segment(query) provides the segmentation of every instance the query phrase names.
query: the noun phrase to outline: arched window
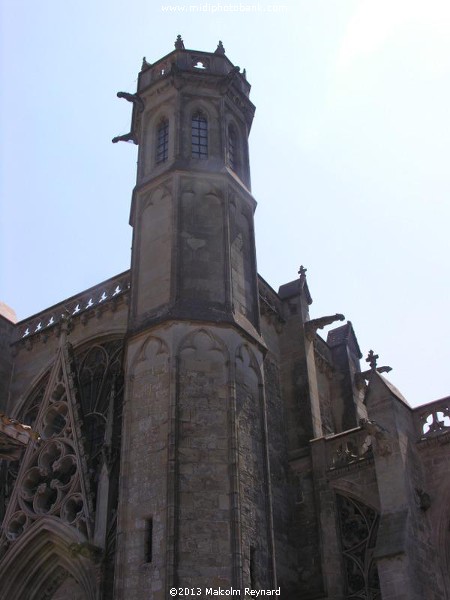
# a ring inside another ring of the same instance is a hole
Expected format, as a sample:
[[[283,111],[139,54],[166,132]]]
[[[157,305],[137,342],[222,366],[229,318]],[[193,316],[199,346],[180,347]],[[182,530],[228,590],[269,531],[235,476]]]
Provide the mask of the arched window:
[[[347,593],[346,598],[357,598],[363,600],[381,600],[380,586],[376,561],[374,557],[378,528],[380,519],[379,515],[375,510],[356,500],[349,497],[338,494],[336,495],[338,518],[340,527],[341,547],[345,572]]]
[[[231,168],[235,171],[237,171],[238,165],[238,153],[237,136],[236,131],[234,125],[230,124],[228,128],[228,161]]]
[[[169,123],[167,119],[163,119],[159,124],[157,130],[156,156],[156,163],[158,164],[164,162],[168,159],[169,130]]]
[[[206,159],[208,156],[208,131],[207,118],[200,112],[196,112],[192,118],[192,138],[191,149],[192,157],[195,158]]]

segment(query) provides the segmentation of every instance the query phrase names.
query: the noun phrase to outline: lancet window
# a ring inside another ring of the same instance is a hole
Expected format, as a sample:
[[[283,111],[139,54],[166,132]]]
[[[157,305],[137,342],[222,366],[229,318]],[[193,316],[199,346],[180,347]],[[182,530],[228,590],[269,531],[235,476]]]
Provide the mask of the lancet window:
[[[237,171],[238,163],[238,156],[237,137],[235,128],[232,124],[228,128],[228,161],[230,166],[233,171]]]
[[[157,136],[156,159],[157,164],[164,162],[168,159],[169,133],[169,123],[167,119],[163,119],[159,124],[157,130]]]
[[[200,112],[196,112],[192,118],[192,134],[191,149],[192,157],[195,158],[206,159],[208,156],[208,125],[206,117]]]

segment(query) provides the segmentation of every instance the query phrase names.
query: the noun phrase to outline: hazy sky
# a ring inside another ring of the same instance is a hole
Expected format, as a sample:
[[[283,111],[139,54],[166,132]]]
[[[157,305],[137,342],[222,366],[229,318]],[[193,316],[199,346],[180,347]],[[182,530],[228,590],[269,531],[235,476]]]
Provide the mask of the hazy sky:
[[[413,405],[434,400],[450,393],[447,341],[450,337],[449,315],[450,129],[450,3],[446,0],[315,0],[247,3],[182,1],[173,4],[136,0],[2,0],[0,6],[1,245],[0,298],[15,309],[20,320],[129,268],[131,231],[128,221],[137,152],[132,144],[111,144],[111,137],[130,131],[131,104],[116,98],[117,90],[134,92],[143,56],[151,63],[171,51],[177,34],[182,34],[186,48],[214,51],[220,38],[232,63],[246,69],[256,113],[250,140],[253,193],[257,201],[256,228],[259,272],[274,288],[297,277],[298,265],[305,264],[313,301],[311,318],[341,312],[352,321],[364,356],[372,347],[393,370],[388,377]]]

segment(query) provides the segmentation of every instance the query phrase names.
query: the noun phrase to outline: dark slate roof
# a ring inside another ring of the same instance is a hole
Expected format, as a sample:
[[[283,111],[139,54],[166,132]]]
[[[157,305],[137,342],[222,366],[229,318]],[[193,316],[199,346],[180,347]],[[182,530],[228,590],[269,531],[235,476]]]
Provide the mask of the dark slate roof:
[[[301,282],[300,278],[280,286],[278,293],[279,297],[283,300],[294,296],[298,296],[301,292]],[[312,298],[310,294],[308,286],[306,281],[304,281],[303,286],[303,291],[305,294],[306,299],[309,305],[312,304]]]
[[[362,356],[356,336],[351,322],[349,321],[344,325],[336,328],[329,331],[327,337],[327,344],[331,347],[335,347],[342,344],[348,344],[355,355],[356,354],[360,359]]]

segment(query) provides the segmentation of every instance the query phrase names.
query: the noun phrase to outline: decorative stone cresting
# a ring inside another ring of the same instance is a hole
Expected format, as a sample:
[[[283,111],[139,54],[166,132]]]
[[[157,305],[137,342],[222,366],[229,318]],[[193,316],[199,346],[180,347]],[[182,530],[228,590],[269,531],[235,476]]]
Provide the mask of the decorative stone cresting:
[[[414,412],[415,420],[419,439],[427,439],[437,437],[450,432],[450,397],[446,397],[435,402],[417,408]]]
[[[17,326],[17,337],[16,342],[43,332],[55,326],[60,323],[63,316],[70,317],[76,317],[94,309],[98,309],[107,303],[117,301],[122,296],[128,292],[130,287],[130,272],[126,271],[94,287],[87,290],[78,296],[69,299],[29,319],[20,322]]]
[[[329,470],[335,470],[344,467],[348,467],[363,463],[373,458],[373,441],[370,433],[362,427],[358,427],[341,434],[326,437],[326,446],[327,466]]]

